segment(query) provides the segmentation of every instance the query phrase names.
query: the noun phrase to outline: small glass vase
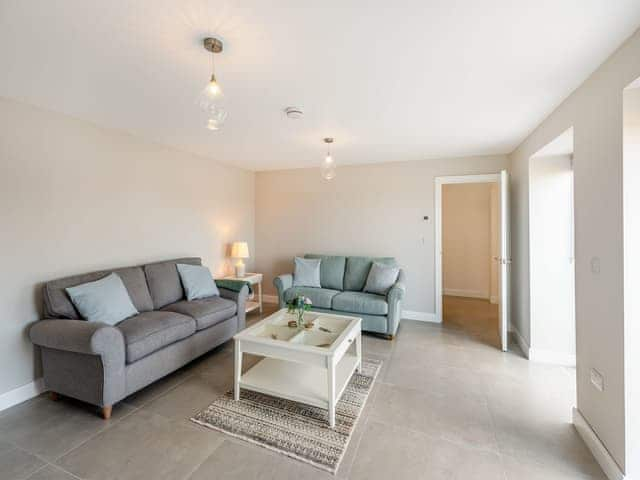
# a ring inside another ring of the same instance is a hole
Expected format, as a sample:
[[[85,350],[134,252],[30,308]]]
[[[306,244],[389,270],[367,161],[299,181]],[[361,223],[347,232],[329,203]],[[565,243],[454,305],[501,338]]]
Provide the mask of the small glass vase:
[[[304,327],[304,316],[305,310],[302,308],[301,310],[300,308],[296,310],[297,316],[297,324],[300,329]]]

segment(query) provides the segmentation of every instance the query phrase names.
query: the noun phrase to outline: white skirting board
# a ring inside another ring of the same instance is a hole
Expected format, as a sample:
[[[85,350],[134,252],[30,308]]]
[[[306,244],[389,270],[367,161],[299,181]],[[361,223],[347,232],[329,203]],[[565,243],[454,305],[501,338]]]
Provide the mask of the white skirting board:
[[[18,404],[37,396],[44,391],[44,383],[42,378],[39,378],[34,381],[2,394],[0,394],[0,411],[4,410]]]
[[[278,304],[278,297],[275,295],[271,295],[263,294],[262,298],[263,302],[263,303],[270,304]]]
[[[486,292],[469,290],[459,289],[453,289],[445,288],[443,292],[444,295],[460,297],[472,298],[485,299],[490,299],[490,295]]]
[[[534,348],[529,345],[519,331],[512,327],[510,331],[512,337],[519,346],[526,357],[532,362],[543,363],[572,367],[576,366],[576,356],[560,352]]]
[[[529,353],[528,357],[532,362],[545,363],[570,367],[576,367],[576,356],[560,352],[533,348],[529,348]]]
[[[426,322],[439,323],[435,314],[436,313],[405,310],[402,310],[402,319],[420,321]]]
[[[616,462],[582,415],[578,409],[574,406],[573,411],[573,422],[574,426],[600,466],[609,480],[629,480],[624,474]]]
[[[513,328],[510,331],[511,335],[515,341],[521,349],[527,359],[530,359],[530,349],[529,345],[524,338],[517,329]]]

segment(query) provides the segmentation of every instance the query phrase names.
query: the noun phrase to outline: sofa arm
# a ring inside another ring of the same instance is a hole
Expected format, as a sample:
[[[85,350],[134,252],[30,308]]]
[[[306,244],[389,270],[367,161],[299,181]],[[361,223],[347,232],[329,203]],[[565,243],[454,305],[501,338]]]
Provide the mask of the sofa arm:
[[[406,292],[405,277],[403,270],[400,270],[397,281],[387,293],[387,301],[389,310],[388,319],[387,333],[392,336],[396,334],[402,314],[401,304]]]
[[[46,319],[36,322],[31,328],[29,334],[31,341],[38,346],[77,353],[100,355],[106,363],[125,364],[125,348],[123,335],[120,330],[104,323],[79,320],[57,319]]]
[[[245,284],[239,291],[235,291],[219,287],[220,297],[234,301],[237,304],[238,332],[244,329],[246,325],[246,304],[249,294],[249,287]]]
[[[396,282],[387,294],[387,299],[388,303],[397,302],[403,300],[406,293],[406,288],[405,284],[400,282]]]
[[[104,323],[64,319],[46,319],[37,322],[31,327],[29,334],[31,341],[43,349],[43,370],[46,386],[54,391],[101,406],[110,406],[123,398],[125,393],[125,345],[124,338],[120,330]],[[90,362],[78,362],[78,354],[100,357],[99,367]]]
[[[287,305],[284,299],[284,294],[288,289],[292,287],[293,283],[293,274],[283,274],[274,278],[273,284],[276,288],[278,296],[279,304],[279,308],[283,308]]]

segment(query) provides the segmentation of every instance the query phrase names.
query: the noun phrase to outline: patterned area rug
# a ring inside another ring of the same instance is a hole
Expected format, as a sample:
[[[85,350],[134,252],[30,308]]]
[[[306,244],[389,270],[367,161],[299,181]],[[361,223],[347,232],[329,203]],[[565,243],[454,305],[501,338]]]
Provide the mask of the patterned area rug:
[[[336,407],[336,429],[330,429],[327,422],[327,410],[242,389],[239,402],[233,401],[233,393],[229,392],[218,398],[204,410],[195,415],[191,420],[206,427],[221,431],[305,462],[332,473],[336,472],[343,457],[356,424],[368,397],[382,362],[376,360],[362,359],[362,373],[354,373]]]

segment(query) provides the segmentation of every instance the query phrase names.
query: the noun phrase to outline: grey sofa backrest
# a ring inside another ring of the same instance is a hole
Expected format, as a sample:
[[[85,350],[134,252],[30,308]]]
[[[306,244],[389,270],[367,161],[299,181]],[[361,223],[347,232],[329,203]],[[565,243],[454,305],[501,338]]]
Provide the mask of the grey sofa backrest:
[[[398,265],[394,257],[373,257],[351,256],[346,258],[346,266],[344,280],[344,290],[351,291],[363,291],[371,267],[374,261],[390,265]]]
[[[46,282],[43,288],[44,314],[46,318],[75,319],[82,319],[70,300],[65,288],[97,280],[113,272],[117,273],[121,277],[136,308],[141,312],[153,310],[153,303],[142,267],[137,266],[108,270],[104,270],[71,276]]]
[[[178,263],[196,265],[201,265],[201,259],[196,257],[176,259],[148,264],[143,266],[144,271],[155,310],[183,299],[185,296],[176,265]]]

